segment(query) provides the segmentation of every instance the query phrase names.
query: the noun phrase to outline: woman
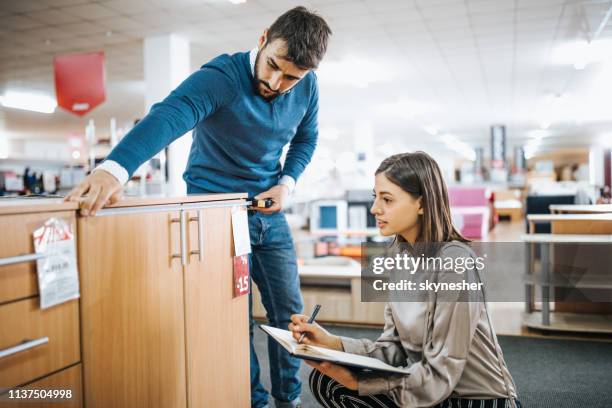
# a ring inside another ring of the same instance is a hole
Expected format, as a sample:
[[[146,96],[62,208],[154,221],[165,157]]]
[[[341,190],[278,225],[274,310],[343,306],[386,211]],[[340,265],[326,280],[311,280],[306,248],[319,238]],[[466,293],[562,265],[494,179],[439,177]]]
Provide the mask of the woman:
[[[456,301],[441,301],[435,296],[430,300],[417,302],[387,302],[385,309],[385,326],[382,335],[375,341],[335,336],[316,324],[307,324],[308,316],[294,314],[289,328],[297,340],[305,332],[303,343],[374,357],[392,365],[409,367],[410,375],[380,375],[360,373],[335,364],[306,361],[314,369],[310,377],[310,386],[314,396],[323,407],[521,407],[516,398],[516,388],[504,360],[483,301],[460,302]],[[394,155],[383,161],[376,172],[374,201],[371,211],[376,217],[381,234],[385,236],[395,236],[395,243],[412,246],[444,242],[438,256],[475,257],[465,238],[452,226],[447,190],[437,163],[426,153],[417,152]]]

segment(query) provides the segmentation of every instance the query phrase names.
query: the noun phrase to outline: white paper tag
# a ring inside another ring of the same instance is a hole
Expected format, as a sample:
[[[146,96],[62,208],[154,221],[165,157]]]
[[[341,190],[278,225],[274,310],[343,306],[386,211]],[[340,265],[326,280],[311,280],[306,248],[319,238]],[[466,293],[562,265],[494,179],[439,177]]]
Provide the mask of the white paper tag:
[[[35,252],[46,256],[37,260],[37,271],[41,310],[80,297],[79,282],[77,267],[76,245],[71,226],[66,221],[56,218],[51,218],[41,227],[34,232],[34,242]]]
[[[235,256],[239,256],[251,253],[250,237],[248,223],[247,209],[244,207],[232,207],[232,226]]]

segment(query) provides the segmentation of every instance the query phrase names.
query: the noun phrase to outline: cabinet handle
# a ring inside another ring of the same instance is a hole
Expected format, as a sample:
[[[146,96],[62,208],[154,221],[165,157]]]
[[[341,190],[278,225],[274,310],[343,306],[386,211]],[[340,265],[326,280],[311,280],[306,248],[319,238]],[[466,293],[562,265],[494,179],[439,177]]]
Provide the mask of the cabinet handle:
[[[46,253],[32,253],[34,254],[29,254],[16,256],[12,257],[0,258],[0,266],[10,265],[20,263],[35,261],[42,258],[46,257]]]
[[[49,342],[49,337],[42,337],[37,339],[24,342],[16,346],[11,347],[1,350],[0,351],[0,358],[4,358],[17,353],[25,351]]]
[[[178,219],[172,217],[171,222],[174,223],[179,222],[180,228],[180,254],[172,254],[172,258],[180,258],[182,266],[186,266],[188,261],[186,246],[187,244],[187,214],[184,210],[180,210],[180,214]]]
[[[203,222],[203,210],[199,209],[201,210],[197,210],[197,217],[190,217],[188,221],[197,221],[198,239],[198,250],[192,251],[191,250],[190,255],[194,254],[198,254],[198,258],[200,262],[203,261],[204,249],[204,234],[203,227],[204,229]]]

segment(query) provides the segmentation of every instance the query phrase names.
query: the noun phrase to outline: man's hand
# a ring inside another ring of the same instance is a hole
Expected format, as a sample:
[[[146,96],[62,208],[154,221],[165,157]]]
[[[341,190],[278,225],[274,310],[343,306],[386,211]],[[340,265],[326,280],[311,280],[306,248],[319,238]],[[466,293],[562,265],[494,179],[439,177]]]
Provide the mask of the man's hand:
[[[122,196],[123,187],[115,177],[109,173],[103,170],[96,170],[89,175],[65,197],[65,201],[80,202],[81,216],[93,215],[107,203],[112,204],[120,200]]]
[[[275,213],[281,211],[284,207],[289,195],[289,189],[287,186],[278,184],[266,191],[259,194],[254,197],[256,199],[263,199],[270,198],[273,200],[273,204],[270,208],[265,208],[249,207],[249,209],[259,211],[266,214]]]
[[[333,379],[347,388],[351,390],[358,390],[358,380],[355,374],[350,370],[342,366],[328,362],[318,362],[310,360],[304,360],[306,364],[321,372],[323,374]]]

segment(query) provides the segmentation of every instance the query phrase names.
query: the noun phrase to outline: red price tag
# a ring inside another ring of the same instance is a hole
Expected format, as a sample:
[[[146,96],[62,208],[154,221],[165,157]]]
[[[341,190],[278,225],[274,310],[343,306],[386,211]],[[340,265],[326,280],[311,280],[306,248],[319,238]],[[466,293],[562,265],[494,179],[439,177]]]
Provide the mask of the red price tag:
[[[250,293],[249,267],[248,258],[248,254],[244,254],[246,255],[236,256],[233,258],[234,262],[234,297],[238,297]]]

